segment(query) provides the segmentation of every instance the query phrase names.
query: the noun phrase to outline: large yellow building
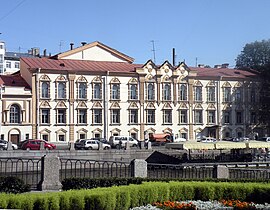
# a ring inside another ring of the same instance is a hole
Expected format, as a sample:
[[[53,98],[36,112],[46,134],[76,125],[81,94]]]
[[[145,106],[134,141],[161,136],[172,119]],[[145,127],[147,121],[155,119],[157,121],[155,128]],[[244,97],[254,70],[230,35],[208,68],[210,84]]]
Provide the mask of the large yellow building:
[[[174,67],[168,60],[159,66],[150,60],[143,64],[134,64],[132,58],[99,42],[93,42],[68,51],[49,58],[22,58],[20,73],[24,80],[28,83],[32,90],[32,108],[31,112],[32,120],[32,138],[41,138],[51,141],[61,141],[72,142],[78,139],[96,137],[103,137],[108,138],[112,135],[130,135],[140,140],[144,140],[146,133],[163,133],[167,132],[191,140],[195,140],[204,136],[210,136],[220,139],[232,137],[242,137],[264,132],[257,129],[259,96],[255,93],[259,89],[259,84],[254,73],[228,68],[224,66],[220,68],[212,68],[188,67],[184,62]]]

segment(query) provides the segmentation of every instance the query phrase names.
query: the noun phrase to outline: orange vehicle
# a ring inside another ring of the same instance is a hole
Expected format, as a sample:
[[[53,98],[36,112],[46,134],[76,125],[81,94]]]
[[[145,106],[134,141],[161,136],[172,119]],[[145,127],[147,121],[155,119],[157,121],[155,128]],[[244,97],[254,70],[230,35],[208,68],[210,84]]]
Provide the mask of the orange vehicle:
[[[156,134],[151,134],[150,132],[149,137],[149,139],[151,142],[162,143],[160,144],[165,143],[172,142],[172,138],[171,134],[166,133]]]

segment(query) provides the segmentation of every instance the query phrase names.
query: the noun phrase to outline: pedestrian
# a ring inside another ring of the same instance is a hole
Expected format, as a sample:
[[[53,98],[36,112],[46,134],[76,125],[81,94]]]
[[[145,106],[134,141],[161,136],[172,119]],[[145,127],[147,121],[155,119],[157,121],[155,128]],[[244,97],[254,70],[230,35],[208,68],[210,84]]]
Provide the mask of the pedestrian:
[[[122,149],[122,140],[120,140],[119,143],[119,149]]]

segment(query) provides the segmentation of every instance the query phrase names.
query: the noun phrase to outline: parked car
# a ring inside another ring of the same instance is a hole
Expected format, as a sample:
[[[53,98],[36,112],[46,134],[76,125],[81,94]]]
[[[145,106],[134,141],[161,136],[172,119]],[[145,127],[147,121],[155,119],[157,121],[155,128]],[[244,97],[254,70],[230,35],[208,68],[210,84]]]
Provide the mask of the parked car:
[[[81,149],[94,150],[98,150],[100,145],[102,146],[102,149],[106,150],[111,148],[111,146],[109,144],[103,143],[97,140],[91,139],[81,139],[83,140],[76,141],[74,146],[76,150],[77,149]]]
[[[42,142],[44,143],[44,148],[48,150],[56,149],[56,145],[52,143],[50,143],[44,140],[36,139],[28,139],[30,140],[26,140],[22,143],[21,148],[21,149],[28,150],[40,150],[41,141]]]
[[[8,141],[4,140],[1,139],[0,142],[0,149],[8,150],[7,149],[8,145]],[[12,143],[12,148],[13,150],[18,149],[18,146],[17,145]]]
[[[259,140],[263,141],[270,142],[270,137],[263,137],[260,139]]]
[[[109,138],[109,142],[111,146],[116,148],[119,149],[119,148],[124,146],[127,142],[133,147],[137,147],[138,145],[138,141],[132,137],[128,136],[112,136]]]
[[[203,137],[201,140],[202,143],[212,143],[218,141],[214,138],[210,137]]]

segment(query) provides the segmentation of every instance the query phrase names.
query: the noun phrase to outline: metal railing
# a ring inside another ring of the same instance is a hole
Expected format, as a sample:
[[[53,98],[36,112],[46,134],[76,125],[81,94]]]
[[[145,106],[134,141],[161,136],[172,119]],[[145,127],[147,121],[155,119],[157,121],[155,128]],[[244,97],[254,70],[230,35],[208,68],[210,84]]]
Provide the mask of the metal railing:
[[[196,179],[213,178],[214,174],[214,165],[210,166],[194,166],[196,165],[188,166],[179,165],[161,164],[156,164],[148,163],[147,166],[147,170],[148,178],[175,178],[192,179]]]
[[[32,190],[34,190],[38,189],[38,186],[41,182],[42,177],[41,172],[42,162],[41,158],[37,159],[33,158],[0,158],[0,176],[3,177],[12,176],[17,177],[23,180],[25,184],[29,184]]]
[[[61,158],[60,161],[61,168],[60,169],[60,181],[61,181],[66,178],[75,177],[82,177],[80,178],[87,177],[93,178],[112,177],[131,177],[131,163],[124,162],[104,161],[91,160],[75,159],[67,159]]]
[[[230,168],[229,171],[229,178],[232,179],[270,179],[270,169],[268,168],[260,168],[256,169],[256,168],[251,169],[243,168]]]

